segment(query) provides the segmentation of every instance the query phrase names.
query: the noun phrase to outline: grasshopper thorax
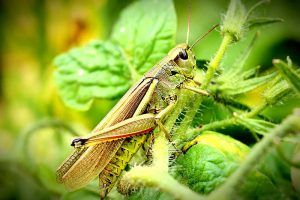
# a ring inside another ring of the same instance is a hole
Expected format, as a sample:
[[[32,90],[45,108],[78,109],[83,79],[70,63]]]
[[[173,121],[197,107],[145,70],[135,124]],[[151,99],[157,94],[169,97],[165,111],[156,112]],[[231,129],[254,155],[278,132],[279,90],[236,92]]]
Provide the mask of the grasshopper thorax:
[[[193,78],[194,76],[194,70],[196,63],[196,59],[194,54],[191,49],[187,44],[183,43],[181,44],[179,44],[171,50],[169,51],[168,56],[179,66],[178,71],[178,72],[188,78]]]

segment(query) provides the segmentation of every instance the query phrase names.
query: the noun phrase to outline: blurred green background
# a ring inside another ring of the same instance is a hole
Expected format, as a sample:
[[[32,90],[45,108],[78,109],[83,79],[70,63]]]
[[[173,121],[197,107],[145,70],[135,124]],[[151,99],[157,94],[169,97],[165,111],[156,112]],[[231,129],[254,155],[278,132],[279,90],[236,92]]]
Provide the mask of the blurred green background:
[[[55,169],[72,150],[69,146],[72,137],[76,134],[85,134],[95,126],[117,101],[99,100],[95,102],[90,110],[86,112],[81,112],[67,108],[62,102],[58,95],[53,79],[53,72],[55,68],[52,63],[55,56],[73,47],[82,45],[93,39],[107,39],[121,10],[132,2],[131,0],[118,1],[114,0],[90,0],[86,1],[72,0],[12,0],[10,1],[1,1],[0,10],[0,52],[0,113],[1,117],[0,142],[0,199],[60,199],[65,192],[63,187],[55,183]],[[278,58],[285,59],[288,54],[296,65],[300,65],[300,1],[294,0],[284,1],[274,0],[258,9],[257,15],[283,18],[284,22],[267,26],[260,29],[259,38],[247,63],[248,67],[261,65],[264,70],[271,66],[272,58]],[[220,0],[211,1],[197,0],[192,1],[190,42],[195,39],[215,24],[220,22],[220,18],[225,12],[229,2]],[[216,30],[208,36],[195,48],[196,54],[199,59],[211,59],[222,39]],[[178,21],[177,43],[185,42],[188,13],[187,1],[174,0]],[[232,62],[250,42],[256,31],[252,31],[237,44],[232,45],[226,56],[223,66],[229,66]],[[279,121],[291,111],[292,105],[299,103],[291,101],[273,108],[273,117]],[[244,3],[249,7],[257,1],[248,1]],[[250,103],[255,104],[255,94]],[[76,199],[76,197],[63,197],[67,199]],[[88,197],[90,191],[83,196]]]

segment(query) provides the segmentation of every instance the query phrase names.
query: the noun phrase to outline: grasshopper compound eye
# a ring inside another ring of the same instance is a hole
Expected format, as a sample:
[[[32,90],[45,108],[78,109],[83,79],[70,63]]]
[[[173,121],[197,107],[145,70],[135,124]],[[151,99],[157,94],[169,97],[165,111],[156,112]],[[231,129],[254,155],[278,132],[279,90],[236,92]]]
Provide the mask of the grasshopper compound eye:
[[[183,60],[187,60],[188,59],[188,55],[185,49],[182,49],[179,53],[179,57]]]

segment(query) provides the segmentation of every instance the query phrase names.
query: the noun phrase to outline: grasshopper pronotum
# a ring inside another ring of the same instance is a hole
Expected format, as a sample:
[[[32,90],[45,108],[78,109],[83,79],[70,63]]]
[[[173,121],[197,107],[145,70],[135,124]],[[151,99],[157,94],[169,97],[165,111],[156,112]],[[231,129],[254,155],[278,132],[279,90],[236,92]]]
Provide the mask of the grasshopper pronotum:
[[[133,155],[146,140],[147,133],[151,133],[157,126],[168,136],[168,132],[164,127],[163,122],[176,104],[178,95],[181,89],[187,89],[207,96],[206,92],[197,88],[198,83],[193,80],[195,71],[196,59],[192,51],[192,47],[202,38],[216,27],[215,26],[195,42],[191,47],[187,44],[180,44],[171,50],[166,57],[165,57],[149,71],[148,71],[140,81],[128,91],[107,115],[86,138],[79,138],[72,141],[72,145],[76,148],[72,155],[67,158],[57,170],[57,178],[58,182],[62,183],[69,189],[74,190],[84,186],[92,179],[99,175],[100,193],[100,197],[105,197],[112,188],[117,179]]]

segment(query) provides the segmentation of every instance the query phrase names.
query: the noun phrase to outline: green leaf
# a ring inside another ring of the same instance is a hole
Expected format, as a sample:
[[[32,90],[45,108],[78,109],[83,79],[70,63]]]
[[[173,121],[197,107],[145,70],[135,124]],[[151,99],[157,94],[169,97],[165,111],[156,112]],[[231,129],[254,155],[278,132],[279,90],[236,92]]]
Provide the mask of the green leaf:
[[[275,149],[273,149],[267,154],[266,154],[265,158],[262,160],[257,168],[257,170],[268,177],[276,187],[274,191],[269,193],[265,193],[267,197],[268,196],[271,197],[276,195],[279,197],[275,198],[268,198],[271,199],[299,199],[300,196],[296,192],[294,188],[293,187],[291,180],[291,166],[280,157]],[[284,147],[291,146],[285,144],[282,146]],[[266,191],[272,188],[267,189],[266,187]]]
[[[270,105],[274,104],[278,102],[283,98],[289,94],[290,94],[291,90],[290,86],[288,85],[287,81],[283,80],[282,79],[280,75],[277,75],[274,79],[269,82],[267,86],[268,86],[266,90],[264,91],[262,95],[265,99],[266,102]]]
[[[283,22],[283,19],[279,18],[254,18],[256,19],[249,20],[247,23],[247,27],[250,29],[265,25],[274,23]]]
[[[108,98],[106,99],[116,98],[120,96],[130,87],[131,83],[128,69],[120,48],[116,45],[110,42],[95,41],[83,47],[79,48],[75,48],[59,56],[55,60],[55,65],[58,67],[55,73],[55,80],[59,90],[60,95],[67,106],[80,110],[88,110],[95,98]]]
[[[200,193],[207,194],[213,191],[217,187],[227,180],[230,176],[239,166],[243,161],[249,152],[250,149],[242,143],[230,137],[211,131],[207,131],[196,138],[193,142],[195,145],[190,148],[185,154],[177,158],[176,163],[176,175],[180,182],[188,186],[192,189]],[[278,166],[270,162],[265,159],[260,166],[254,168],[250,174],[245,178],[238,191],[238,199],[290,199],[288,198],[279,198],[282,197],[288,197],[287,194],[291,193],[291,189],[287,191],[278,181],[280,177],[277,177],[278,169],[274,169]],[[293,193],[289,196],[292,197]],[[276,180],[275,182],[273,176]]]
[[[174,198],[165,193],[159,191],[159,190],[151,188],[142,188],[127,197],[125,197],[125,200],[141,200],[139,199],[148,200],[174,200]]]
[[[146,72],[162,58],[166,55],[171,48],[174,47],[175,41],[176,26],[177,22],[175,10],[171,0],[141,0],[143,1],[138,1],[132,4],[122,12],[119,20],[114,27],[111,39],[121,46],[132,75],[135,80],[138,76]]]
[[[241,117],[237,117],[237,122],[242,125],[244,126],[253,132],[256,133],[263,135],[267,134],[268,133],[274,128],[275,128],[275,124],[268,122],[264,120],[258,119],[247,118]]]
[[[238,194],[244,198],[241,199],[250,200],[255,199],[259,200],[263,200],[282,199],[277,187],[274,184],[270,178],[258,170],[256,169],[249,174],[239,190]]]
[[[277,59],[274,59],[273,62],[274,65],[280,70],[281,74],[288,82],[291,87],[294,88],[296,92],[300,95],[300,78],[299,74],[297,74],[296,70],[293,69],[292,66],[290,66],[281,60]]]
[[[63,200],[72,200],[77,199],[94,200],[98,200],[100,195],[95,192],[87,190],[77,190],[79,191],[70,192],[65,194],[60,198]]]
[[[111,41],[101,42],[103,41],[95,41],[81,48],[75,48],[70,51],[59,56],[55,60],[55,65],[58,67],[55,74],[55,80],[59,90],[60,95],[67,106],[80,110],[88,110],[93,102],[94,98],[101,98],[110,99],[119,97],[136,81],[147,71],[166,55],[169,50],[174,46],[175,42],[176,24],[176,15],[172,0],[161,1],[155,0],[148,1],[144,0],[138,1],[132,4],[122,12],[119,20],[115,26],[112,34]]]
[[[176,175],[180,182],[186,184],[194,190],[198,192],[206,194],[209,193],[226,180],[226,179],[239,165],[248,153],[249,149],[248,147],[240,142],[229,137],[212,131],[208,131],[197,137],[194,141],[196,144],[189,149],[185,154],[177,158],[176,163]]]
[[[250,70],[240,73],[239,76],[233,77],[229,79],[223,84],[217,88],[216,87],[217,92],[221,92],[222,94],[226,96],[230,96],[239,95],[252,90],[273,79],[275,77],[275,73],[259,77],[249,78],[251,79],[242,80],[245,78],[247,78],[252,75],[256,71],[250,69]]]

